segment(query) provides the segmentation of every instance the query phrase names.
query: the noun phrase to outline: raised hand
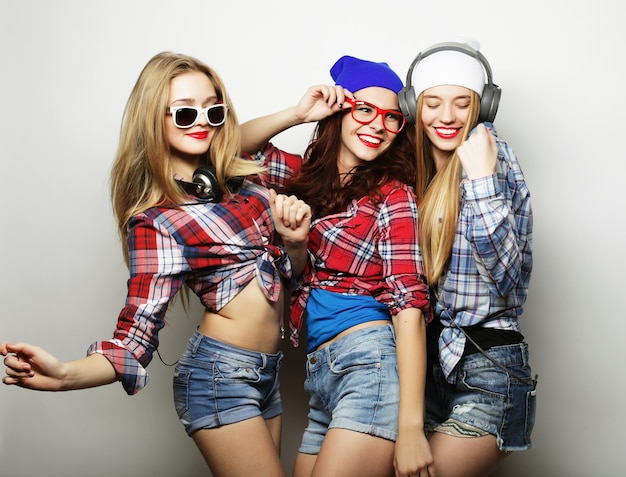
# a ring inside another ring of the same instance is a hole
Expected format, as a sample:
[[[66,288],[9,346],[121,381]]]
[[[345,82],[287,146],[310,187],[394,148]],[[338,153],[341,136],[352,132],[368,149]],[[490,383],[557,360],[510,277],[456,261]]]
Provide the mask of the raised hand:
[[[466,140],[457,150],[462,166],[467,176],[470,180],[492,175],[496,171],[497,155],[497,147],[495,138],[487,128],[483,124],[479,124],[476,129],[475,133]]]
[[[274,190],[270,190],[270,206],[276,230],[281,236],[290,259],[294,276],[298,277],[303,271],[305,267],[307,255],[308,236],[311,222],[311,211],[310,206],[293,196],[288,196],[281,194],[277,194]]]
[[[309,229],[311,221],[311,211],[310,206],[303,201],[294,196],[289,196],[282,194],[277,194],[274,190],[270,190],[270,205],[272,214],[277,232],[282,236],[284,241],[297,242],[306,242],[308,238]]]
[[[308,122],[319,121],[333,114],[342,109],[345,102],[345,97],[351,94],[341,86],[325,85],[314,85],[309,88],[296,106],[296,116],[303,122]]]

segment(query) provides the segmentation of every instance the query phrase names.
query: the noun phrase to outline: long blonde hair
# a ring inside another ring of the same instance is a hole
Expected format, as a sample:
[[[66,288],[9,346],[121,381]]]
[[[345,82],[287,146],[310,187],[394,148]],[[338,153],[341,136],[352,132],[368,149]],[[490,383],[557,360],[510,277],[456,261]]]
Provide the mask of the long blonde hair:
[[[170,150],[164,132],[164,121],[171,79],[188,72],[200,72],[206,74],[216,89],[218,100],[225,104],[228,110],[225,123],[216,129],[204,162],[215,167],[221,190],[228,190],[226,184],[227,179],[234,176],[245,176],[261,172],[262,168],[254,162],[240,157],[241,145],[241,135],[238,120],[230,98],[221,79],[213,69],[193,57],[170,52],[161,52],[150,59],[141,72],[126,104],[120,132],[120,141],[111,173],[111,198],[124,251],[125,260],[128,265],[127,224],[130,218],[157,204],[165,202],[180,203],[186,199],[174,178],[174,173],[170,160]]]
[[[437,172],[432,149],[432,144],[425,134],[420,112],[423,104],[423,95],[420,95],[417,102],[416,142],[417,164],[416,193],[418,201],[419,236],[425,274],[429,285],[436,286],[450,258],[460,211],[460,186],[462,166],[455,149],[446,165]],[[471,90],[468,119],[461,132],[461,143],[465,141],[470,131],[476,126],[480,107],[480,97]]]

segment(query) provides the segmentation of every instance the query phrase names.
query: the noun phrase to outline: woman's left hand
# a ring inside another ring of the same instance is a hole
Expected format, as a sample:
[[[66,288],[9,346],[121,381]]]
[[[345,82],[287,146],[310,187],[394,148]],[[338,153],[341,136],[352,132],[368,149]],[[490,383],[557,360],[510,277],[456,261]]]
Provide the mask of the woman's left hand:
[[[294,196],[289,196],[282,194],[277,194],[274,190],[270,189],[270,205],[272,214],[275,224],[276,230],[283,238],[283,240],[293,242],[307,242],[311,219],[311,211],[310,206],[303,201]]]
[[[494,137],[484,124],[479,124],[476,129],[475,133],[464,142],[457,150],[462,166],[469,180],[476,179],[494,174],[496,170],[497,156],[497,145]]]

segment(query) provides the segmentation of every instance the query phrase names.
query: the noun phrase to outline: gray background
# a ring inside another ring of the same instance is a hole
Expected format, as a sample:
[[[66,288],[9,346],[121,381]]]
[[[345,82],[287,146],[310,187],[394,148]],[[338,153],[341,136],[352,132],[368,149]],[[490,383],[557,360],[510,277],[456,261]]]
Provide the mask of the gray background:
[[[403,78],[413,57],[423,48],[454,34],[478,38],[504,93],[495,126],[518,154],[532,193],[535,217],[535,269],[522,327],[531,345],[531,362],[540,379],[534,450],[510,457],[498,476],[625,476],[622,442],[625,344],[622,322],[624,247],[619,241],[624,227],[624,95],[623,49],[626,43],[619,0],[506,2],[451,0],[444,2],[301,1],[90,1],[0,0],[1,103],[0,134],[2,229],[0,236],[1,286],[0,341],[26,341],[43,346],[63,360],[81,357],[92,340],[109,338],[125,295],[126,272],[110,206],[108,180],[124,104],[143,65],[158,51],[172,50],[197,56],[216,68],[225,80],[242,121],[295,103],[310,84],[330,82],[328,69],[341,54],[350,54],[389,63]],[[119,384],[98,389],[56,394],[36,393],[12,387],[0,387],[0,476],[173,476],[206,474],[204,462],[176,419],[171,396],[171,369],[156,360],[150,365],[151,382],[138,396],[127,397]],[[306,398],[302,391],[303,354],[285,344],[288,359],[282,380],[285,405],[283,456],[286,468],[290,470],[305,420]],[[162,336],[161,354],[167,362],[175,361],[202,312],[196,305],[188,317],[176,307]],[[283,147],[301,153],[312,129],[304,126],[284,132],[276,142]]]

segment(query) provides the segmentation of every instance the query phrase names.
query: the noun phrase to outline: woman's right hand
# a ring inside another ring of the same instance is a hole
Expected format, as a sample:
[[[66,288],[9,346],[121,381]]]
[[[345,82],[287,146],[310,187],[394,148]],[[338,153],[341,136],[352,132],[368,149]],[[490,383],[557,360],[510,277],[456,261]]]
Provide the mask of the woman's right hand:
[[[65,375],[65,364],[47,352],[43,348],[24,343],[0,343],[0,355],[4,356],[5,371],[6,375],[2,378],[2,382],[7,385],[16,385],[24,388],[47,391],[59,391]]]

